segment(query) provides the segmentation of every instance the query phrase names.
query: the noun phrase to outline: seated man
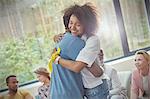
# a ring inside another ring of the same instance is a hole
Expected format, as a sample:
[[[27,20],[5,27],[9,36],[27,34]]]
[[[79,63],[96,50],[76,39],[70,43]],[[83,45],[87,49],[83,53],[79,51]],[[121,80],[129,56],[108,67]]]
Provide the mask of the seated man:
[[[32,95],[28,92],[24,90],[18,90],[18,81],[15,75],[11,75],[6,78],[6,82],[8,87],[8,93],[1,98],[2,99],[33,99]]]
[[[126,90],[127,91],[123,86],[122,88],[122,86],[118,75],[116,70],[110,66],[106,66],[108,65],[104,64],[103,59],[104,57],[103,50],[100,50],[99,58],[101,63],[99,64],[102,64],[104,68],[104,74],[105,72],[108,77],[109,77],[108,82],[109,92],[110,90],[109,95],[109,99],[128,99],[127,94]]]

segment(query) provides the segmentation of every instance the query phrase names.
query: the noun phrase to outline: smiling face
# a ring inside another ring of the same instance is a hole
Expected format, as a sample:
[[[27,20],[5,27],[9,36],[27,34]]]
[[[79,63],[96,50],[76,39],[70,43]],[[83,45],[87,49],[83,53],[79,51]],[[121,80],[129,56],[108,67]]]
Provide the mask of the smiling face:
[[[82,36],[83,34],[83,26],[75,15],[71,15],[69,22],[69,27],[68,25],[69,29],[74,36]]]
[[[135,58],[135,63],[136,67],[140,70],[144,70],[142,69],[147,68],[148,64],[148,62],[144,56],[142,55],[144,54],[137,54]]]

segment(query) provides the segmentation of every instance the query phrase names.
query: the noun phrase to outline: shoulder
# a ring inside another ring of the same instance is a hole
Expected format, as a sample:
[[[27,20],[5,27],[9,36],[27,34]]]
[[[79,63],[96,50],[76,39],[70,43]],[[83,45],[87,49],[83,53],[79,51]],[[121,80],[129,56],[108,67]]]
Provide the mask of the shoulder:
[[[69,40],[67,39],[72,40],[78,40],[83,41],[80,37],[72,35],[72,34],[67,32],[67,34],[66,32],[62,40],[64,39]]]
[[[98,36],[94,35],[93,35],[89,37],[86,42],[95,42],[95,43],[100,41]]]
[[[19,93],[24,96],[31,95],[29,91],[25,90],[18,90],[17,93]]]
[[[71,35],[70,33],[66,33],[63,38],[58,44],[57,46],[59,46],[61,48],[65,49],[69,48],[70,51],[70,47],[74,46],[73,47],[79,46],[78,47],[82,46],[80,47],[84,47],[85,43],[82,39],[76,36]]]
[[[85,48],[86,46],[89,50],[90,49],[100,50],[100,41],[98,37],[94,35],[95,36],[90,36],[86,41],[86,43]]]
[[[26,93],[30,93],[26,90],[24,89],[19,89],[18,92]]]
[[[50,88],[50,85],[43,85],[39,87],[38,90],[40,92],[47,90]]]
[[[38,90],[39,91],[41,91],[43,89],[43,85],[39,87]]]

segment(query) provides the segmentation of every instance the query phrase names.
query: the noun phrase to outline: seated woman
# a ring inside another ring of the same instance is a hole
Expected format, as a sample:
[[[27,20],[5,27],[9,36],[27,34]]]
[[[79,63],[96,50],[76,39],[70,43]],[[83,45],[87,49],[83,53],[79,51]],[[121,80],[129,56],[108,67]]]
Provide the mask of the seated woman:
[[[49,73],[46,68],[42,67],[41,67],[37,69],[33,72],[36,73],[38,80],[44,84],[38,88],[38,95],[39,99],[49,99],[49,95],[50,83],[50,78]]]
[[[131,99],[150,99],[150,56],[146,51],[142,50],[138,51],[137,51],[135,55],[136,55],[135,60],[135,66],[137,67],[136,70],[133,71],[132,76],[131,92]]]

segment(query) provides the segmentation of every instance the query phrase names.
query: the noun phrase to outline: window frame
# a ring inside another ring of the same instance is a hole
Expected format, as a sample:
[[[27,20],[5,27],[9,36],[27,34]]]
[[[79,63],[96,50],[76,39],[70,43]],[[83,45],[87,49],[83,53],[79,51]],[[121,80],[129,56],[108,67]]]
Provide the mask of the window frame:
[[[127,57],[133,55],[134,55],[134,54],[137,50],[141,50],[139,49],[132,51],[129,50],[129,47],[127,39],[127,35],[125,30],[124,21],[123,23],[123,18],[121,10],[120,1],[118,0],[113,0],[114,5],[117,19],[118,26],[121,40],[121,42],[123,50],[124,56],[114,59],[106,61],[109,62],[107,61],[112,61],[122,58]],[[149,29],[150,27],[150,0],[144,0],[146,8],[147,16],[149,24]],[[144,47],[146,48],[142,48],[142,50],[146,50],[146,51],[150,50],[150,47]]]

